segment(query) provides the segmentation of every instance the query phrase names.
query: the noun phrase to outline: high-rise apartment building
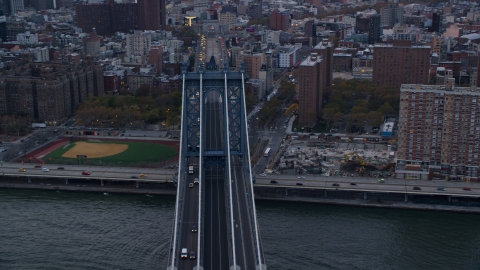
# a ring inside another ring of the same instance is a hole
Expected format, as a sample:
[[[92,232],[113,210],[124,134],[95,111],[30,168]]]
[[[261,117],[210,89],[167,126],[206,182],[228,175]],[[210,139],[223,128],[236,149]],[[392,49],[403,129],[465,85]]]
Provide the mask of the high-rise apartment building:
[[[325,91],[324,84],[326,68],[325,61],[323,61],[322,57],[316,53],[313,53],[303,61],[299,66],[299,107],[298,111],[299,119],[299,125],[302,127],[313,127],[321,116],[322,112],[323,96],[324,96],[323,92]]]
[[[237,17],[236,12],[232,12],[232,10],[228,9],[222,9],[222,10],[218,15],[219,18],[218,19],[220,24],[228,25],[227,26],[229,29],[234,28],[237,22]]]
[[[356,17],[356,24],[355,28],[357,33],[367,33],[368,35],[368,42],[369,44],[373,44],[378,41],[380,40],[381,32],[381,30],[380,15],[376,14],[361,14]]]
[[[374,46],[373,63],[373,68],[372,81],[378,85],[386,85],[398,89],[402,83],[415,84],[427,84],[429,80],[430,54],[430,46],[412,46],[410,41],[393,41],[393,44],[377,44]]]
[[[14,13],[24,10],[24,0],[7,0],[10,1],[11,12]]]
[[[259,79],[259,72],[261,68],[263,63],[265,62],[264,59],[263,54],[239,54],[241,55],[237,55],[236,61],[237,65],[237,69],[239,69],[241,61],[242,63],[243,61],[245,69],[245,73],[249,76],[249,78],[255,79]]]
[[[334,52],[333,44],[329,42],[328,43],[328,40],[318,43],[314,48],[314,52],[316,52],[323,59],[325,67],[324,73],[323,74],[324,78],[321,83],[322,83],[323,95],[324,100],[329,98],[328,97],[329,93],[328,91],[333,82],[333,50]]]
[[[270,28],[273,30],[279,30],[286,31],[289,25],[290,20],[290,16],[288,12],[281,12],[277,10],[274,10],[270,15]]]
[[[138,0],[138,3],[116,3],[112,1],[102,4],[80,4],[76,5],[77,26],[85,32],[91,32],[93,28],[96,28],[97,34],[102,35],[109,36],[116,32],[122,32],[126,33],[132,30],[161,30],[165,25],[165,1],[157,0]]]
[[[194,0],[194,9],[197,11],[201,11],[205,10],[208,6],[208,1],[206,0]]]
[[[133,30],[138,29],[139,20],[138,7],[137,3],[117,3],[112,6],[112,29],[113,33],[117,32],[128,33]]]
[[[155,74],[158,76],[162,73],[163,69],[163,54],[162,56],[163,50],[163,46],[154,45],[150,47],[148,62],[149,64],[154,66],[155,68]]]
[[[2,42],[6,42],[7,40],[7,33],[6,16],[4,14],[4,13],[1,9],[0,11],[0,38]]]
[[[446,85],[431,85],[403,84],[400,89],[400,115],[398,129],[398,144],[396,177],[410,179],[457,179],[477,181],[480,174],[479,146],[480,142],[480,89],[473,87],[454,87],[452,78]]]
[[[137,0],[138,10],[139,30],[157,30],[164,29],[166,24],[165,9],[165,0]]]
[[[396,24],[403,24],[403,15],[404,11],[403,7],[393,4],[389,4],[389,5],[385,7],[380,9],[381,22],[381,26],[387,26],[392,27]]]
[[[111,8],[111,4],[80,4],[76,5],[77,25],[82,31],[87,33],[92,31],[94,27],[99,35],[104,35],[108,36],[112,34]]]
[[[262,9],[262,5],[258,3],[253,2],[249,2],[248,5],[247,11],[246,12],[249,17],[253,19],[261,19],[263,18]]]
[[[151,34],[147,32],[143,32],[139,30],[135,30],[132,34],[127,35],[126,40],[126,54],[129,56],[139,56],[148,55],[151,47],[151,38],[152,38]]]

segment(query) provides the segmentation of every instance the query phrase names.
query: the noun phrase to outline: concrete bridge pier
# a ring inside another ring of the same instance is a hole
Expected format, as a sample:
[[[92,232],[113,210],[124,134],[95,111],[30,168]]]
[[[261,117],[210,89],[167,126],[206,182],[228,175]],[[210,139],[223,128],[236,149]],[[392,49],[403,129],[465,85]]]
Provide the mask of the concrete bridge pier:
[[[404,198],[405,203],[408,202],[408,194],[405,194],[405,200]]]
[[[139,186],[139,181],[136,181],[136,187],[138,190]]]
[[[65,184],[68,185],[69,183],[69,181],[67,177],[65,180]]]
[[[451,202],[451,196],[448,196],[448,202]]]
[[[288,189],[285,189],[285,195],[288,196]]]
[[[367,199],[368,195],[367,197],[367,192],[364,192],[364,200],[368,200]]]
[[[325,188],[324,193],[324,198],[327,198],[327,190]]]
[[[28,183],[31,183],[31,177],[29,176],[27,177]]]
[[[101,185],[103,188],[104,184],[104,180],[100,180]]]

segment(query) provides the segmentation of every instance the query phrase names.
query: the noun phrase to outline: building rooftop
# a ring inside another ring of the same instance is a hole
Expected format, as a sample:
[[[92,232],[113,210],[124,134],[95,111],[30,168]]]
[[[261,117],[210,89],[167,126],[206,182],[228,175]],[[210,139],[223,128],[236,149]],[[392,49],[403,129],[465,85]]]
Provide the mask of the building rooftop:
[[[376,44],[375,43],[374,48],[389,47],[397,47],[402,48],[400,47],[415,48],[426,48],[430,49],[431,47],[432,46],[422,45],[395,45],[395,46],[392,44]]]
[[[471,94],[480,95],[480,88],[474,87],[455,87],[455,84],[450,87],[447,85],[432,85],[410,84],[402,84],[400,90],[401,91],[409,91],[413,90],[417,91],[428,92],[436,91],[443,92],[462,93],[467,94],[467,93]]]
[[[322,57],[316,54],[317,53],[313,53],[303,61],[301,62],[300,66],[314,66],[316,64],[321,62],[322,61]]]

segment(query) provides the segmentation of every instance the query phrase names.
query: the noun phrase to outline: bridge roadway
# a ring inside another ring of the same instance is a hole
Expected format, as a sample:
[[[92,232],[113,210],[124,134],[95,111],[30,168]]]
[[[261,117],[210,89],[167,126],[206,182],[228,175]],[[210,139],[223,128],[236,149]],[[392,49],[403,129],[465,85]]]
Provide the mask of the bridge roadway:
[[[204,228],[203,226],[204,240],[203,252],[204,260],[204,269],[229,269],[229,245],[228,224],[227,220],[228,216],[227,199],[226,195],[227,189],[227,183],[225,180],[226,172],[224,167],[219,165],[209,165],[205,167],[206,171],[205,178],[205,190],[204,195],[205,199],[204,218]],[[206,138],[205,143],[206,151],[217,150],[224,150],[223,125],[221,103],[217,92],[209,92],[207,99],[205,111],[205,119],[206,125],[205,132]]]
[[[192,174],[186,174],[186,183],[180,186],[180,191],[183,196],[183,209],[180,224],[181,227],[179,243],[179,251],[183,248],[187,248],[189,258],[191,252],[194,251],[196,256],[198,253],[198,241],[197,232],[194,232],[193,227],[195,225],[198,231],[199,225],[198,215],[199,207],[198,203],[199,193],[199,185],[194,185],[191,189],[188,184],[190,183],[194,183],[194,179],[199,177],[198,165]],[[197,264],[198,257],[195,259],[185,259],[179,260],[178,269],[193,269]],[[189,164],[198,164],[198,157],[189,157]]]
[[[394,193],[401,193],[415,195],[441,195],[465,197],[480,197],[480,183],[447,181],[441,180],[415,180],[393,179],[385,179],[385,183],[377,183],[380,178],[328,176],[330,177],[318,176],[278,175],[274,174],[267,174],[266,178],[256,174],[256,182],[255,186],[282,187],[286,187],[308,189],[316,189],[339,190]],[[445,191],[437,190],[438,187],[443,187]],[[414,190],[413,187],[418,187],[422,190]],[[463,188],[469,188],[472,190],[463,190]],[[305,179],[298,179],[298,177],[305,177]],[[278,183],[271,183],[272,179]],[[296,183],[302,183],[301,187]],[[340,186],[333,186],[334,183]],[[355,186],[350,184],[355,182]]]

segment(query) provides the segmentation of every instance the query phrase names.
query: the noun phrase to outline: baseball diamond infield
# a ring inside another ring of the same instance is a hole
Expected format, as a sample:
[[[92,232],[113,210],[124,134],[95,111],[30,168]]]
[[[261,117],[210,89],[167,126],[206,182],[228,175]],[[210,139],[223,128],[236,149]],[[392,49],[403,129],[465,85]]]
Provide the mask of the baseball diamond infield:
[[[126,144],[107,144],[99,143],[79,142],[75,142],[73,148],[71,148],[62,155],[62,157],[71,158],[77,158],[78,155],[85,155],[89,158],[98,158],[102,157],[111,156],[121,153],[127,150],[129,146]]]

